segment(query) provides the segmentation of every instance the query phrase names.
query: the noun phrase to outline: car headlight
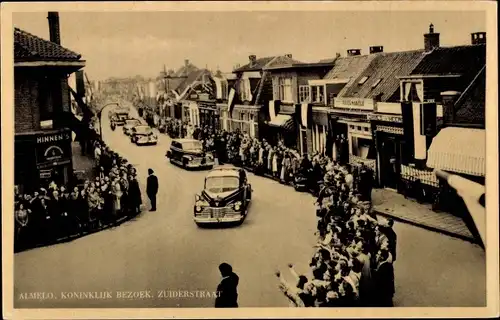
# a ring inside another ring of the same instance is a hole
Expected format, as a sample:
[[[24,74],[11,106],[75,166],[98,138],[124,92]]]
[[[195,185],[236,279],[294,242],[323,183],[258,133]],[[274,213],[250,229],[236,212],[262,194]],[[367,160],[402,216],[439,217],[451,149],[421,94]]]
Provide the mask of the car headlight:
[[[239,201],[234,204],[234,209],[237,211],[239,211],[241,208],[242,203]]]
[[[183,157],[190,161],[194,159],[193,158],[192,156],[187,156]]]
[[[197,212],[201,212],[202,210],[202,208],[201,207],[197,205],[196,207],[195,205],[195,211]]]

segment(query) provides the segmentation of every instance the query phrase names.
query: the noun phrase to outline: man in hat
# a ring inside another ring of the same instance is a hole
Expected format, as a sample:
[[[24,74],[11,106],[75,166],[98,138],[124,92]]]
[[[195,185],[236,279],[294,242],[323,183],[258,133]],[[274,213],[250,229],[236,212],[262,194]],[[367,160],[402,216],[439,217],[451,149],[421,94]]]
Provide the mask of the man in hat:
[[[238,306],[237,300],[238,296],[237,287],[239,282],[239,278],[233,271],[232,267],[227,263],[221,263],[219,266],[219,270],[221,274],[222,278],[220,283],[217,288],[217,297],[215,301],[215,308],[237,308]]]
[[[147,179],[147,187],[146,192],[151,203],[151,210],[149,211],[156,211],[156,195],[158,191],[159,186],[158,183],[158,179],[154,174],[154,172],[151,168],[147,170],[149,175]]]

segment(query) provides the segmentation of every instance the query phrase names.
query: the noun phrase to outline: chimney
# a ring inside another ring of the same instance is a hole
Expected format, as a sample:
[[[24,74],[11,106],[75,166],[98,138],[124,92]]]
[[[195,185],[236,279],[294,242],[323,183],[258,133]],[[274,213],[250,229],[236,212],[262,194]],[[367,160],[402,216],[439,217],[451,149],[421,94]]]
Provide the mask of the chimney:
[[[286,57],[292,59],[292,54],[285,54]]]
[[[60,39],[60,29],[58,12],[48,12],[49,30],[50,37],[50,41],[59,45],[61,44]]]
[[[347,55],[350,56],[356,56],[361,55],[361,49],[348,49],[347,51]]]
[[[189,59],[185,59],[184,62],[184,64],[186,67],[189,66]]]
[[[458,99],[460,97],[461,93],[456,91],[446,91],[441,93],[442,104],[443,110],[443,119],[444,123],[454,123],[455,119],[456,112],[455,107],[455,103]]]
[[[256,56],[257,55],[250,55],[249,58],[249,62],[251,66],[255,64],[257,59]]]
[[[471,44],[473,45],[482,44],[486,44],[486,32],[477,32],[471,34]]]
[[[370,54],[379,53],[383,52],[383,46],[370,46],[369,49]]]
[[[432,51],[433,49],[438,48],[439,48],[440,44],[440,34],[438,33],[434,33],[434,25],[431,23],[429,27],[429,33],[424,34],[424,48],[426,52]]]

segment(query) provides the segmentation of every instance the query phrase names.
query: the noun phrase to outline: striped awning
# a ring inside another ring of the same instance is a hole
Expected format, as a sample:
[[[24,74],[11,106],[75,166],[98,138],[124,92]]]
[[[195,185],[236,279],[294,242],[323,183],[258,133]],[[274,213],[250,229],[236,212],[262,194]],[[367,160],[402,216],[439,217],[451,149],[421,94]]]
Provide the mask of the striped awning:
[[[295,122],[292,116],[290,115],[281,114],[277,114],[274,119],[268,122],[269,127],[270,126],[282,128],[289,131],[294,131],[295,126]]]
[[[448,127],[442,129],[433,140],[428,152],[427,166],[431,168],[438,169],[475,176],[485,176],[486,166],[486,137],[485,130],[481,129],[464,128],[456,127]]]

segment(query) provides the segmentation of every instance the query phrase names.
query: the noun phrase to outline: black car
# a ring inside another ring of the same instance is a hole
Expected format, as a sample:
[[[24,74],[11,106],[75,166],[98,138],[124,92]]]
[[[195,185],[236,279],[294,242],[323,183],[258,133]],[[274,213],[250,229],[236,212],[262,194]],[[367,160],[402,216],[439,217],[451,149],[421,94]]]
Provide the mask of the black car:
[[[195,195],[194,214],[194,221],[199,226],[206,224],[229,223],[233,223],[242,224],[247,215],[252,196],[252,189],[244,169],[231,166],[222,166],[211,170],[205,178],[204,187],[203,191],[199,194]]]
[[[214,156],[208,152],[204,152],[201,141],[193,139],[173,139],[170,146],[170,150],[166,154],[172,164],[173,163],[179,165],[186,169],[191,168],[213,168],[214,164]]]

